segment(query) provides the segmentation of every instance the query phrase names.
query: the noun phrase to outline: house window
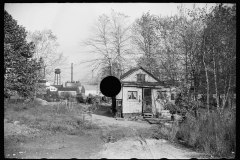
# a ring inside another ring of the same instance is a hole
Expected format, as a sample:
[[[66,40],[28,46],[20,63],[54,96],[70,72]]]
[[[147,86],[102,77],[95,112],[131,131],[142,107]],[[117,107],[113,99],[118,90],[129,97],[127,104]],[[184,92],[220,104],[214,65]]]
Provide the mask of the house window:
[[[137,82],[145,82],[145,74],[137,74]]]
[[[137,91],[128,91],[128,99],[137,99]]]

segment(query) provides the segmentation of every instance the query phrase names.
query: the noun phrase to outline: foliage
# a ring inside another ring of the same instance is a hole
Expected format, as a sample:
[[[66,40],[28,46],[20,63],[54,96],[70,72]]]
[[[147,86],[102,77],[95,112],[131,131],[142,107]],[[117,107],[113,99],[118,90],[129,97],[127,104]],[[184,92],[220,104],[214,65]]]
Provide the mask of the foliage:
[[[169,110],[169,111],[171,114],[175,114],[178,110],[178,108],[175,104],[171,103],[167,103],[164,105],[164,109]]]
[[[52,101],[54,99],[59,100],[59,99],[61,95],[59,97],[59,95],[57,91],[50,91],[50,89],[47,89],[45,97],[45,100],[50,101]]]
[[[59,52],[58,49],[59,45],[57,41],[57,37],[53,34],[51,30],[45,29],[41,31],[29,32],[28,32],[27,36],[27,40],[35,45],[35,48],[33,57],[39,60],[41,57],[43,61],[42,65],[42,69],[41,71],[42,75],[41,78],[45,78],[44,75],[48,77],[53,77],[54,72],[55,68],[59,67],[60,65],[63,66],[64,66],[64,62],[66,61],[66,57],[63,56],[63,53]]]
[[[178,132],[176,136],[177,139],[181,139],[183,141],[188,145],[199,149],[207,153],[213,154],[221,157],[229,155],[236,150],[236,114],[234,110],[225,109],[222,115],[220,112],[213,112],[209,114],[202,114],[199,118],[193,117],[191,113],[186,114],[186,120],[180,124]]]
[[[80,103],[86,103],[86,101],[87,97],[81,93],[78,93],[76,97],[77,102]]]
[[[60,96],[65,99],[69,99],[68,100],[73,97],[71,93],[67,92],[61,92]]]
[[[4,11],[4,94],[6,98],[16,93],[24,97],[32,96],[35,90],[35,86],[38,80],[36,77],[38,72],[41,67],[41,60],[33,59],[34,49],[34,43],[27,43],[26,38],[27,34],[24,27],[18,25],[16,20],[13,19],[11,15]]]
[[[133,35],[132,37],[133,43],[136,47],[136,52],[142,55],[135,60],[139,65],[143,66],[161,80],[171,83],[173,85],[183,85],[186,89],[186,100],[189,101],[192,94],[195,98],[199,94],[207,94],[207,104],[209,107],[210,99],[210,95],[215,94],[219,95],[221,94],[225,95],[222,105],[223,108],[232,89],[235,87],[236,79],[236,33],[236,5],[215,4],[217,5],[207,10],[207,6],[202,8],[197,8],[195,4],[192,9],[187,9],[182,5],[178,7],[178,14],[169,16],[155,15],[149,13],[144,13],[141,17],[136,19],[133,25]],[[220,102],[217,100],[217,106],[220,107]]]
[[[156,19],[154,15],[150,15],[149,11],[145,14],[141,14],[143,15],[141,17],[136,19],[134,25],[133,23],[132,32],[133,33],[132,40],[133,43],[136,47],[136,52],[142,56],[137,60],[138,64],[138,65],[143,67],[152,73],[153,73],[158,69],[156,60],[155,57],[156,59],[155,53],[156,55],[156,47],[158,42],[157,40],[157,36],[155,31],[155,27]]]

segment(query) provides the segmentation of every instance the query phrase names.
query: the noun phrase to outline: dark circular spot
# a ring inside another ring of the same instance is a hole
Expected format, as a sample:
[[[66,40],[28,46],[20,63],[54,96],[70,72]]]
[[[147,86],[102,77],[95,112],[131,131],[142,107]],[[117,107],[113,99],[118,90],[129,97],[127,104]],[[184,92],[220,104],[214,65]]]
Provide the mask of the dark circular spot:
[[[121,88],[121,83],[118,78],[117,78],[113,76],[109,76],[107,77],[106,77],[101,81],[100,86],[100,90],[102,94],[108,97],[113,97],[115,96],[120,92]]]

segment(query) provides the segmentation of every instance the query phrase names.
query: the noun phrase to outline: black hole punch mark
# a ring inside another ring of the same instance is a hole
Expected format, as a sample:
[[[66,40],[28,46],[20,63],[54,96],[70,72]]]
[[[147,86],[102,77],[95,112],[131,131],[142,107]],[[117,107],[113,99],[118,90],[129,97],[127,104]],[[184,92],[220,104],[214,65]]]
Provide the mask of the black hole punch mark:
[[[113,97],[115,96],[120,92],[121,88],[121,83],[119,79],[113,76],[110,76],[106,77],[101,81],[100,86],[100,90],[102,94],[108,97]]]

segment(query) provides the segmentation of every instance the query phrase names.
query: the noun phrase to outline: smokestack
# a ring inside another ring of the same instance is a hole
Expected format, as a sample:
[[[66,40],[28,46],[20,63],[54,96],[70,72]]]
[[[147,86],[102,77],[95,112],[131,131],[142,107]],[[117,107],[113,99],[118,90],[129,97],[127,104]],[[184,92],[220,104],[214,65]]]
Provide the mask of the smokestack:
[[[73,63],[71,63],[71,82],[73,82]]]

